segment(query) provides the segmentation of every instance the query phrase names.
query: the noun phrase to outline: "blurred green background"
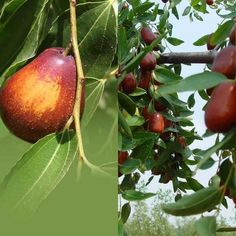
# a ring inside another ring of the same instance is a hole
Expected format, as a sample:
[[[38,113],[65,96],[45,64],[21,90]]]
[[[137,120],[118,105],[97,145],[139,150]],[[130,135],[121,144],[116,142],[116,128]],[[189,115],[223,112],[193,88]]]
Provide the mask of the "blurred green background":
[[[5,236],[12,235],[24,236],[33,235],[46,235],[69,236],[78,235],[91,236],[95,235],[104,236],[113,236],[117,235],[117,177],[110,178],[94,174],[86,167],[82,168],[80,179],[76,181],[77,161],[76,159],[69,172],[62,181],[43,203],[36,214],[30,219],[21,219],[16,222],[12,219],[0,222],[1,234]],[[89,124],[83,132],[85,149],[88,159],[95,164],[100,164],[117,161],[117,101],[115,81],[111,80],[106,86],[104,94],[100,102],[100,105]],[[10,170],[26,150],[30,148],[30,144],[22,141],[10,134],[1,121],[0,126],[0,180],[2,181],[4,177]],[[117,168],[112,168],[113,176],[117,176]]]

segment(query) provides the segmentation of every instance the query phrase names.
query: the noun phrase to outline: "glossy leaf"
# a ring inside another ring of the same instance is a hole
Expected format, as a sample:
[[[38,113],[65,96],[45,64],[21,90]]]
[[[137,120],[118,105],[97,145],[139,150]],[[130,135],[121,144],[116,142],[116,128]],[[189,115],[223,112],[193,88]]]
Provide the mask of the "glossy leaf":
[[[68,170],[74,159],[78,151],[77,139],[75,133],[71,131],[65,131],[62,133],[57,135],[53,134],[47,136],[40,140],[27,152],[23,156],[17,163],[6,177],[0,187],[0,208],[8,211],[10,210],[16,211],[20,213],[25,212],[31,213],[35,211],[41,203],[50,193],[62,179]]]
[[[208,217],[203,217],[201,218],[195,223],[195,227],[197,232],[199,236],[216,236],[216,217],[210,216]]]
[[[152,197],[156,195],[155,193],[146,193],[133,190],[128,190],[122,193],[122,197],[126,200],[131,201],[138,201],[147,199]]]

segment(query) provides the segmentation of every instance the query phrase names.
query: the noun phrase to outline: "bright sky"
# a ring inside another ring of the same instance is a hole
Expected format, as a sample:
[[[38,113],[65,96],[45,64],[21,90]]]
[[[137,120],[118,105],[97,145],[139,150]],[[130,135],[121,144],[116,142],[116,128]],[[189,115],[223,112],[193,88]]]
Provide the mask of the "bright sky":
[[[181,45],[176,47],[170,45],[171,50],[175,52],[206,51],[206,46],[198,47],[194,46],[193,42],[200,38],[202,36],[214,32],[222,19],[218,17],[214,10],[212,10],[208,7],[209,14],[201,15],[204,20],[203,22],[196,20],[191,23],[188,16],[182,17],[182,13],[187,5],[186,6],[186,1],[182,1],[182,2],[178,7],[180,18],[178,21],[173,15],[170,20],[173,25],[173,36],[181,39],[186,42]],[[197,131],[200,136],[205,133],[206,127],[204,121],[204,114],[201,108],[206,104],[196,93],[195,97],[196,103],[193,109],[194,109],[193,121],[195,125]],[[205,186],[207,186],[209,180],[216,172],[216,164],[215,167],[204,171],[198,171],[197,175],[194,177],[198,180]],[[202,72],[205,65],[203,64],[194,64],[191,66],[183,66],[182,72],[182,76],[186,77],[190,75]],[[195,141],[191,148],[197,148],[206,149],[214,144],[214,138],[208,138],[203,141]],[[163,185],[158,183],[158,177],[156,177],[149,186],[148,191],[155,192],[159,188],[168,189],[172,188],[172,184]],[[235,212],[234,205],[230,199],[228,202],[229,206],[229,210],[222,209],[222,215],[227,218],[231,217],[235,217]],[[187,100],[189,93],[181,93],[180,98],[185,101]],[[149,172],[145,177],[148,179],[150,176]],[[151,199],[147,202],[151,203]]]

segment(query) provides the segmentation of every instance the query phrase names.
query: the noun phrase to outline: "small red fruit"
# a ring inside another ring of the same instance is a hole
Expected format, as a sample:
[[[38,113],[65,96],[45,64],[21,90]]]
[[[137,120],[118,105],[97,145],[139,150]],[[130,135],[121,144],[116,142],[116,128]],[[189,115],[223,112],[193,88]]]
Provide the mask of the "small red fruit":
[[[206,1],[207,5],[213,5],[214,1],[215,0],[208,0]]]
[[[157,37],[158,36],[154,34],[150,28],[146,27],[142,27],[141,32],[141,36],[144,42],[148,45],[150,45]]]
[[[120,166],[128,159],[128,155],[129,156],[127,151],[118,151],[118,175],[119,177],[123,175],[120,171]]]
[[[235,24],[230,33],[230,36],[229,36],[231,44],[236,45],[236,24]]]
[[[121,82],[121,86],[123,91],[128,94],[132,93],[136,88],[137,86],[137,82],[133,74],[134,73],[128,73],[125,77],[123,81]]]
[[[75,61],[72,56],[66,56],[63,54],[65,49],[61,48],[49,48],[43,52],[36,58],[13,75],[3,86],[0,98],[0,106],[2,119],[11,132],[22,139],[33,143],[48,134],[61,131],[64,127],[67,121],[72,114],[74,105],[76,86],[76,70]],[[84,90],[83,88],[81,100],[81,111],[83,111],[84,103]]]
[[[163,104],[158,100],[157,99],[154,103],[155,110],[158,111],[165,111],[167,109],[165,105]]]
[[[146,71],[149,70],[154,70],[156,66],[156,59],[153,53],[149,53],[145,55],[144,58],[143,57],[140,63],[140,65],[141,69]]]
[[[149,88],[150,82],[152,78],[152,71],[148,71],[144,70],[146,71],[141,71],[140,81],[139,83],[139,87],[144,88],[142,89],[148,90]]]
[[[156,112],[154,113],[152,113],[149,118],[148,123],[148,130],[152,132],[159,133],[163,133],[164,129],[164,118],[160,113]]]
[[[236,75],[236,46],[228,46],[220,51],[218,55],[215,58],[212,67],[212,71],[217,72],[223,74],[230,79],[234,79]]]
[[[219,85],[215,88],[209,101],[206,107],[205,114],[205,121],[207,128],[213,132],[219,133],[223,133],[229,131],[235,124],[236,126],[236,108],[235,110],[236,104],[236,83],[231,81],[229,82],[225,82]]]
[[[142,116],[144,117],[145,121],[149,120],[151,114],[148,112],[148,108],[146,107],[145,106],[142,110]]]
[[[216,45],[211,44],[211,39],[212,35],[211,33],[208,37],[207,46],[208,51],[209,50],[213,50],[216,46]]]
[[[187,147],[187,143],[185,137],[181,136],[180,135],[177,139],[178,142],[182,148],[186,148]]]

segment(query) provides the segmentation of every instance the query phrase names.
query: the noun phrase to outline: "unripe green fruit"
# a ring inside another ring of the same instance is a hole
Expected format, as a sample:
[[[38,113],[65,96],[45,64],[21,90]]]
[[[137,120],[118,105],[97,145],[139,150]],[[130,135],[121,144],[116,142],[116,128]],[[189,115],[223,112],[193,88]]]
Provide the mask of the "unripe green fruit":
[[[76,91],[76,70],[75,61],[72,56],[64,56],[64,48],[49,48],[43,52],[31,62],[14,74],[3,86],[0,97],[0,106],[1,116],[5,124],[12,133],[22,139],[33,143],[46,135],[56,132],[62,131],[73,111]],[[84,105],[84,90],[83,88],[81,102],[81,111],[83,111]]]

